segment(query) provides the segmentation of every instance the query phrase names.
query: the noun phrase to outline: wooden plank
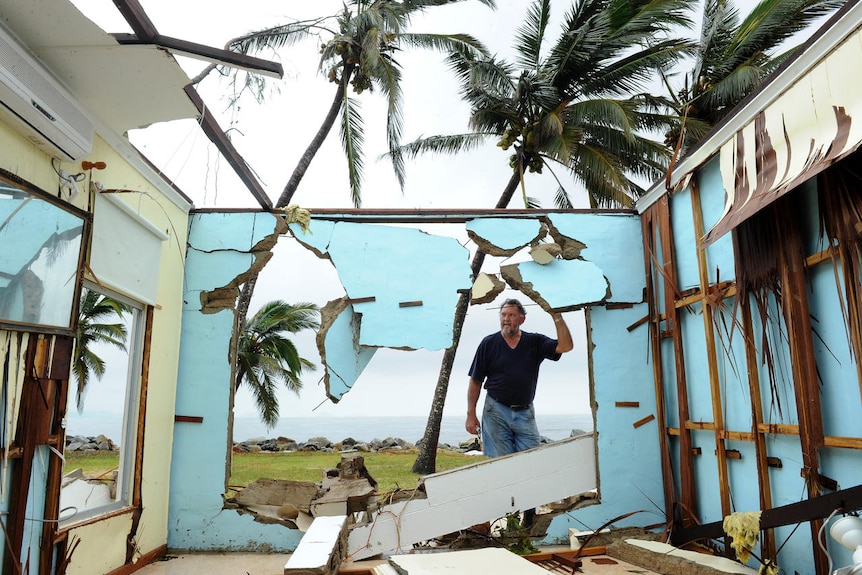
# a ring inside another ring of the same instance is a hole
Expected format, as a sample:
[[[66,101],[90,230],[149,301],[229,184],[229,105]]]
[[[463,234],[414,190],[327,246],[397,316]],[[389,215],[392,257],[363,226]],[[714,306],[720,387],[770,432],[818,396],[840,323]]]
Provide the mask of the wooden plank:
[[[661,245],[664,283],[664,311],[667,316],[668,331],[672,333],[674,369],[675,374],[678,416],[679,421],[690,421],[687,377],[682,335],[679,324],[679,313],[674,301],[678,298],[678,278],[675,262],[674,245],[669,206],[669,200],[665,197],[662,202],[658,220]],[[681,430],[679,448],[680,498],[683,504],[677,508],[688,512],[679,518],[685,525],[697,521],[698,507],[697,490],[693,458],[691,454],[692,443],[691,434],[688,430]]]
[[[651,414],[639,420],[634,422],[633,425],[634,428],[638,428],[655,419],[655,414]]]
[[[760,529],[771,529],[782,526],[812,521],[828,516],[836,509],[840,509],[846,513],[862,508],[862,484],[851,488],[808,499],[763,511],[761,515]],[[717,522],[680,529],[674,529],[671,534],[670,541],[674,546],[681,546],[689,542],[710,539],[717,539],[724,536],[723,520]]]
[[[347,304],[356,304],[373,302],[377,301],[375,296],[368,296],[370,297],[348,298],[346,301]]]
[[[696,178],[690,183],[692,211],[701,296],[701,305],[709,381],[710,394],[715,433],[714,437],[717,460],[719,494],[722,516],[731,514],[730,490],[726,446],[721,434],[724,429],[723,408],[716,344],[714,317],[714,307],[719,306],[721,302],[711,303],[708,296],[711,289],[706,251],[702,241],[705,233],[699,189]]]
[[[196,423],[203,423],[203,416],[175,415],[175,422]]]
[[[675,481],[670,449],[669,434],[665,431],[667,427],[667,408],[665,402],[665,387],[661,349],[661,326],[658,318],[661,312],[657,300],[657,286],[655,253],[656,249],[656,223],[659,202],[648,208],[642,216],[642,235],[646,276],[645,298],[648,304],[649,333],[653,372],[654,392],[658,422],[664,504],[665,515],[672,519],[676,511],[674,487]]]
[[[615,406],[619,408],[636,408],[640,407],[640,402],[636,401],[615,401]]]

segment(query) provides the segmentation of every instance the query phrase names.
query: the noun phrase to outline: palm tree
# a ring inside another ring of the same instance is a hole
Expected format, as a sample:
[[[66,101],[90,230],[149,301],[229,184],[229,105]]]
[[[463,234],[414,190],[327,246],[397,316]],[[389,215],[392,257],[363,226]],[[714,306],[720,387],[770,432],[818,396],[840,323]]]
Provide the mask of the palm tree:
[[[276,50],[311,36],[326,35],[330,38],[322,42],[319,69],[336,87],[330,107],[322,123],[295,167],[275,206],[284,207],[288,205],[307,169],[336,121],[340,119],[342,145],[347,159],[352,203],[360,208],[363,164],[362,146],[364,135],[362,119],[357,104],[349,94],[350,90],[357,95],[376,89],[387,99],[387,136],[393,167],[400,184],[404,183],[404,165],[397,152],[402,132],[402,115],[401,68],[395,57],[403,48],[425,48],[446,52],[457,49],[470,53],[487,54],[485,48],[474,38],[466,34],[410,33],[407,28],[412,18],[432,7],[458,3],[465,0],[348,0],[339,15],[286,24],[248,34],[229,43],[227,49],[243,53],[256,53],[266,50]],[[495,7],[495,0],[477,0],[486,6]],[[259,94],[259,83],[253,89]]]
[[[692,70],[684,75],[684,87],[673,96],[681,123],[666,134],[666,145],[688,149],[697,142],[732,109],[759,86],[763,80],[789,57],[796,48],[776,53],[784,42],[819,18],[842,6],[846,0],[762,0],[741,22],[738,10],[731,0],[705,0],[700,38],[695,51]]]
[[[658,38],[674,27],[691,24],[684,12],[689,3],[681,0],[632,1],[628,0],[576,0],[564,20],[562,33],[543,54],[550,16],[550,0],[535,0],[515,38],[516,63],[456,50],[448,60],[462,84],[461,95],[471,106],[470,133],[424,138],[402,146],[397,152],[410,158],[427,152],[455,154],[470,150],[491,139],[504,150],[512,150],[508,163],[512,173],[500,203],[524,182],[524,172],[538,172],[560,166],[582,185],[593,207],[628,206],[644,191],[635,179],[650,181],[662,175],[669,155],[662,145],[645,135],[670,124],[673,118],[661,112],[667,102],[645,92],[646,81],[681,58],[690,44],[680,39]],[[560,186],[555,202],[558,207],[572,207],[569,193]],[[533,205],[525,195],[525,207]]]
[[[377,88],[388,101],[387,135],[393,168],[402,189],[405,177],[403,161],[398,150],[402,129],[401,67],[394,56],[403,48],[415,47],[446,51],[459,49],[467,53],[487,54],[485,48],[471,36],[464,34],[437,34],[408,32],[407,27],[412,17],[432,7],[458,3],[465,0],[349,0],[339,16],[291,23],[252,33],[228,43],[227,49],[243,53],[275,50],[313,35],[325,34],[332,36],[322,44],[319,68],[336,87],[332,102],[320,126],[297,163],[276,204],[277,209],[288,206],[308,168],[336,121],[340,117],[341,139],[347,161],[352,203],[360,208],[363,165],[362,145],[364,138],[363,124],[357,103],[349,95],[350,87],[356,95]],[[243,285],[237,304],[238,322],[244,324],[257,279],[256,273]],[[495,0],[477,0],[486,6],[495,7]],[[262,80],[251,88],[258,94]],[[195,81],[202,79],[200,74]]]
[[[77,383],[76,402],[79,413],[83,412],[85,392],[92,373],[100,381],[105,372],[105,362],[92,350],[96,344],[108,344],[125,352],[126,348],[127,331],[125,325],[122,321],[115,323],[104,323],[114,319],[122,320],[123,315],[131,311],[131,307],[124,303],[102,294],[85,288],[81,294],[75,346],[72,358],[72,372]]]
[[[302,386],[300,376],[305,369],[315,370],[315,364],[300,356],[293,342],[284,335],[288,333],[296,333],[305,329],[317,330],[319,326],[319,308],[311,303],[288,304],[279,299],[267,303],[244,324],[239,334],[236,364],[235,391],[245,382],[253,396],[262,420],[270,430],[279,422],[279,403],[276,393],[280,382],[287,388],[298,394]]]
[[[525,207],[536,205],[526,194],[525,173],[550,171],[559,183],[553,167],[560,167],[582,186],[592,207],[616,206],[629,207],[644,190],[636,179],[651,181],[662,174],[670,155],[666,147],[643,134],[669,127],[672,119],[661,111],[665,102],[646,93],[644,86],[657,70],[679,60],[689,43],[666,37],[672,28],[690,24],[685,14],[688,2],[677,0],[576,0],[565,16],[560,36],[546,44],[551,9],[550,0],[535,0],[515,36],[516,63],[456,50],[448,60],[460,80],[462,97],[472,106],[468,133],[420,139],[402,147],[398,153],[409,157],[428,152],[455,154],[470,150],[490,139],[510,153],[508,164],[511,174],[496,207],[505,209],[520,185]],[[413,469],[420,474],[436,470],[436,448],[448,383],[469,301],[469,294],[462,294],[456,309],[452,346],[445,352],[422,446]],[[571,207],[573,201],[561,184],[554,200],[558,207]],[[479,273],[485,255],[477,251],[472,263],[473,277]]]

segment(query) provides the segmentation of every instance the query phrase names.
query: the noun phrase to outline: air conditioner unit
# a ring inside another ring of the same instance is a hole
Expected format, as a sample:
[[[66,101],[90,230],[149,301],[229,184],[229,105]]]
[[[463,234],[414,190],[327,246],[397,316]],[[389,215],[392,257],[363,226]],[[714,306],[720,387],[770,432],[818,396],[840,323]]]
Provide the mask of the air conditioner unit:
[[[0,113],[9,124],[43,151],[62,160],[73,161],[80,159],[93,149],[93,125],[87,115],[77,104],[65,88],[5,29],[0,26]]]

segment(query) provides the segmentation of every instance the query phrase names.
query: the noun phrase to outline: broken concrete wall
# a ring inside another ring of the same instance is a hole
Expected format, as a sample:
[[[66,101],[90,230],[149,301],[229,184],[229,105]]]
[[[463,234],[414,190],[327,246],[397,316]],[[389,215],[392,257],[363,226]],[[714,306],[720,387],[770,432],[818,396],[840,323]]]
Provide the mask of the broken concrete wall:
[[[631,329],[645,313],[642,301],[644,281],[639,217],[631,213],[539,214],[534,218],[482,218],[467,222],[473,237],[488,249],[527,250],[544,234],[561,248],[544,265],[532,261],[515,264],[520,279],[511,283],[545,308],[568,309],[590,308],[588,325],[596,412],[601,503],[554,519],[548,531],[547,542],[568,543],[568,528],[598,527],[604,521],[660,499],[660,471],[654,425],[634,424],[649,413],[652,388],[644,327]],[[256,549],[293,550],[301,533],[278,525],[264,525],[223,506],[224,476],[229,440],[225,423],[229,418],[231,369],[228,359],[234,319],[231,307],[241,282],[265,259],[282,220],[269,214],[203,213],[193,216],[190,232],[177,414],[201,418],[201,423],[176,422],[171,491],[170,547],[178,549]],[[321,256],[331,260],[347,293],[343,300],[328,305],[321,331],[323,356],[329,373],[328,392],[335,400],[351,388],[377,346],[438,349],[451,345],[451,323],[459,290],[470,289],[468,251],[453,238],[436,236],[405,227],[333,221],[312,217],[309,233],[293,230],[298,240]],[[639,403],[640,409],[620,409],[614,405],[618,401]],[[634,518],[629,523],[641,526],[645,521]],[[417,276],[417,265],[429,272]]]
[[[647,312],[645,303],[633,307],[609,310],[602,307],[589,308],[587,324],[590,362],[592,368],[592,398],[595,416],[599,498],[600,504],[577,509],[555,518],[549,527],[545,543],[567,544],[569,528],[578,531],[596,529],[611,519],[633,511],[646,510],[617,523],[615,527],[648,525],[661,522],[662,485],[658,433],[655,417],[655,399],[648,348],[648,332],[645,324],[630,330]]]
[[[186,264],[186,277],[176,407],[176,415],[199,418],[201,422],[179,421],[174,424],[168,527],[168,548],[188,550],[229,550],[287,551],[296,547],[302,533],[277,525],[266,525],[255,521],[251,515],[241,515],[234,510],[224,509],[225,472],[231,439],[228,435],[232,374],[229,352],[234,325],[234,310],[230,307],[237,296],[238,278],[248,274],[267,246],[271,246],[281,225],[281,219],[268,213],[198,213],[191,217]],[[213,298],[214,293],[229,294]]]

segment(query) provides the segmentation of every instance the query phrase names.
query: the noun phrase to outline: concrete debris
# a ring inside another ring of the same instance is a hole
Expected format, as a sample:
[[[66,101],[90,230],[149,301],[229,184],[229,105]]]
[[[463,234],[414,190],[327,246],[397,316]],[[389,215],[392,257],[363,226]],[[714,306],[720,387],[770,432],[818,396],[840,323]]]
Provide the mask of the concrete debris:
[[[267,524],[277,523],[292,528],[304,529],[315,517],[345,515],[366,510],[375,503],[377,483],[366,469],[363,456],[357,453],[343,454],[337,468],[324,470],[321,482],[269,479],[263,478],[251,483],[225,502],[225,507],[235,509],[241,513],[249,513],[255,516],[255,521]]]
[[[532,247],[530,251],[530,255],[533,261],[542,265],[546,265],[561,255],[562,249],[557,243],[543,243]]]
[[[495,275],[482,272],[477,277],[471,289],[471,305],[491,303],[505,289],[506,284]]]

